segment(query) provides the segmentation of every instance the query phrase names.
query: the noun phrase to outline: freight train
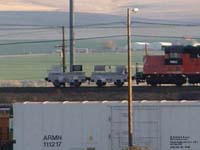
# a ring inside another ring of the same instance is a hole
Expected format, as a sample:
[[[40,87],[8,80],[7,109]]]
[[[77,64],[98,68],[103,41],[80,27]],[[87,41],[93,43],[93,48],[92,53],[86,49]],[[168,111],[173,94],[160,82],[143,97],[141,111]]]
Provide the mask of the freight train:
[[[155,86],[163,84],[174,84],[178,86],[181,86],[186,83],[193,84],[200,84],[200,47],[190,46],[178,46],[172,45],[174,46],[170,46],[164,47],[164,55],[149,55],[145,54],[143,61],[143,70],[144,71],[140,72],[136,63],[136,74],[131,78],[135,80],[137,84],[144,82],[150,85]],[[51,69],[49,72],[48,77],[45,78],[45,80],[52,83],[56,87],[64,87],[66,83],[74,87],[79,87],[81,84],[86,82],[91,83],[91,82],[95,83],[99,87],[104,87],[107,83],[111,83],[116,86],[119,87],[123,86],[124,83],[127,82],[127,75],[128,77],[126,66],[120,65],[114,66],[98,65],[94,66],[94,72],[91,73],[91,77],[86,77],[85,73],[82,69],[82,65],[74,65],[73,68],[74,68],[73,72],[62,72],[61,67],[58,69]]]
[[[136,83],[138,84],[142,82],[145,82],[150,85],[155,86],[163,84],[174,84],[178,86],[180,86],[186,83],[193,84],[199,84],[200,82],[200,47],[188,46],[167,46],[169,47],[164,47],[164,55],[148,55],[144,56],[143,63],[143,72],[139,72],[137,66],[136,69],[136,76],[135,74]]]

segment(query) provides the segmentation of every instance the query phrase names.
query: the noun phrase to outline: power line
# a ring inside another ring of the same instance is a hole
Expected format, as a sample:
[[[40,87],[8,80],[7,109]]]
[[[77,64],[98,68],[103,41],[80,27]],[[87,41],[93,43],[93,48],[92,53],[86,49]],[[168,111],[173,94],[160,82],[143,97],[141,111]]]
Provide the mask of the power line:
[[[188,27],[195,26],[200,26],[200,24],[196,24],[184,23],[171,23],[161,22],[155,21],[157,22],[145,21],[132,21],[131,25],[132,24],[138,24],[155,25],[172,26],[190,26]],[[33,25],[29,24],[0,24],[0,28],[1,26],[12,27],[19,27],[19,26],[24,28],[25,27],[35,27],[52,28],[59,28],[62,26],[54,25],[47,25],[31,24]],[[126,25],[126,22],[124,21],[119,21],[117,22],[106,22],[102,23],[88,24],[82,24],[76,25],[73,27],[79,28],[86,27],[103,26],[108,25],[121,24]],[[68,26],[64,26],[68,28],[70,27]]]
[[[162,38],[175,39],[185,39],[185,37],[183,36],[162,36],[148,35],[142,35],[134,34],[136,35],[132,35],[136,37],[141,37],[154,38]],[[193,39],[200,40],[200,37],[194,37],[190,38]]]
[[[87,27],[100,26],[107,25],[120,24],[127,24],[125,22],[121,21],[119,22],[111,22],[103,23],[89,24],[75,25],[75,27]]]
[[[10,27],[14,27],[12,26],[17,27],[42,27],[55,28],[60,27],[57,25],[47,25],[33,24],[0,24],[0,26]]]
[[[125,24],[124,26],[87,26],[81,25],[83,26],[75,26],[75,28],[84,29],[91,29],[89,28],[98,29],[102,29],[100,28],[104,29],[109,28],[107,29],[112,28],[117,28],[121,29],[126,28]],[[47,28],[49,27],[43,28],[1,28],[0,26],[0,32],[1,30],[3,31],[7,30],[11,31],[12,29],[12,31],[17,30],[47,30],[56,29],[56,30],[60,28],[61,27],[53,28]],[[132,28],[147,28],[150,26],[137,26],[133,25],[135,26],[132,25]],[[153,27],[152,25],[151,27]]]
[[[33,31],[27,32],[29,31],[25,32],[14,33],[6,34],[0,34],[0,37],[6,37],[10,36],[19,35],[32,34],[36,33],[47,32],[46,30],[44,31],[40,31],[42,30],[38,31]]]
[[[89,27],[81,27],[77,29],[125,29],[128,27],[124,26],[102,26],[94,27],[96,26],[93,26]],[[132,25],[131,28],[151,28],[149,27],[153,28],[151,27],[158,28],[157,26],[144,26]],[[159,27],[162,28],[164,27]]]
[[[4,43],[0,43],[0,45],[11,45],[26,44],[36,44],[45,43],[56,42],[60,42],[63,40],[42,40],[40,41],[32,41],[16,42]],[[186,37],[178,36],[162,36],[146,35],[134,34],[131,36],[138,37],[152,38],[156,38],[171,39],[183,39]],[[109,36],[99,36],[91,37],[79,38],[75,39],[76,41],[89,40],[99,39],[112,38],[126,37],[128,35],[111,35]],[[200,40],[200,37],[193,37],[192,39]],[[65,40],[68,41],[69,41],[69,39]]]
[[[0,25],[0,30],[47,30],[52,29],[56,29],[59,27],[54,28],[56,27],[1,27]]]
[[[191,24],[177,23],[172,23],[158,22],[152,22],[138,21],[133,21],[132,24],[135,23],[141,24],[154,25],[158,25],[171,26],[190,26],[188,27],[195,26],[200,26],[200,24]]]
[[[171,26],[186,26],[190,27],[195,26],[200,26],[200,24],[189,24],[177,23],[173,23],[157,22],[141,21],[133,21],[131,22],[132,26],[133,24],[137,24],[152,25],[156,25]],[[123,24],[124,26],[121,27],[126,27],[126,22],[122,21],[120,22],[116,22],[104,23],[92,24],[76,25],[75,27],[79,28],[86,27],[95,27],[109,25]]]
[[[58,42],[62,40],[43,40],[41,41],[31,41],[17,42],[4,43],[0,43],[0,45],[13,45],[26,44],[34,44],[45,43],[54,42]]]
[[[11,27],[19,27],[17,26],[26,27],[41,27],[52,28],[56,28],[64,26],[62,25],[46,25],[32,24],[0,24],[0,26]],[[88,24],[84,24],[80,25],[82,24],[76,25],[76,27],[87,26],[94,26],[105,25],[120,24],[125,22],[121,21],[119,22],[106,22],[102,23]],[[68,27],[70,26],[66,26],[64,27]]]

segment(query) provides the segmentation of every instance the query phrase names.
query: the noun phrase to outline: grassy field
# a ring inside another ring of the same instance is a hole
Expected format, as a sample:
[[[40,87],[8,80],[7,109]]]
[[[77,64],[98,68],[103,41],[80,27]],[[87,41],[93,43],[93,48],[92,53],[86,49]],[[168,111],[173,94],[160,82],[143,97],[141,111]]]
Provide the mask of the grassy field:
[[[43,54],[27,55],[1,56],[0,57],[0,80],[40,80],[47,76],[47,70],[51,68],[52,65],[59,65],[61,61],[61,60],[58,54],[54,53],[55,54]],[[92,72],[94,65],[126,65],[127,63],[127,54],[125,53],[96,53],[94,54],[76,54],[75,57],[75,64],[82,64],[85,72],[88,76]],[[143,53],[145,52],[141,52],[137,51],[132,54],[132,63],[134,64],[137,62],[142,63]],[[67,66],[69,61],[69,56],[67,56]]]
[[[54,55],[22,55],[20,56],[1,56],[0,59],[0,80],[36,80],[44,78],[47,74],[47,69],[51,68],[49,67],[57,63],[58,65],[59,58]]]

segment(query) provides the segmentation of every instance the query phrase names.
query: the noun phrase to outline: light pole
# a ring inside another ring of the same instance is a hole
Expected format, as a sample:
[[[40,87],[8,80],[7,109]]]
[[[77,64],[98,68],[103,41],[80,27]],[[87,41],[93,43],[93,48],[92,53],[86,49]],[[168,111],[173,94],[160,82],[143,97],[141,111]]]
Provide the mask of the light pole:
[[[65,28],[66,27],[62,26],[62,61],[63,69],[63,73],[67,72],[66,71],[66,62],[65,49]]]
[[[135,13],[140,10],[137,8],[132,8],[134,9],[127,8],[127,36],[128,52],[128,144],[129,144],[128,146],[129,150],[132,150],[133,144],[133,110],[132,105],[133,107],[132,100],[133,100],[132,95],[132,70],[131,66],[132,68],[131,59],[131,16],[131,12]]]
[[[70,17],[70,35],[69,33],[70,40],[70,44],[69,42],[70,46],[70,72],[74,71],[73,70],[72,67],[73,69],[74,61],[74,5],[73,0],[71,0],[69,1],[70,5],[70,14],[69,19]]]

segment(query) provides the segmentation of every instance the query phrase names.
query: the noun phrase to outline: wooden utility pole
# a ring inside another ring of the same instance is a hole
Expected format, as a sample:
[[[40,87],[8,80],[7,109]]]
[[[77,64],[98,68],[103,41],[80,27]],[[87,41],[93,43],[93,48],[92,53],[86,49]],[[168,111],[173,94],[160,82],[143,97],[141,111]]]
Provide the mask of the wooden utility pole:
[[[129,150],[133,150],[133,120],[134,120],[133,117],[134,116],[133,113],[133,100],[132,83],[132,65],[131,61],[132,63],[131,54],[131,15],[130,17],[131,12],[135,13],[140,10],[137,8],[132,8],[134,9],[127,8],[127,36],[128,52],[128,144],[129,144],[128,146]]]
[[[131,60],[132,62],[131,57],[131,22],[130,13],[131,11],[128,7],[127,12],[127,40],[128,44],[127,42],[128,48],[128,138],[129,150],[131,150],[133,145],[132,140],[133,142],[133,116],[132,112],[133,114],[132,102],[133,98],[132,97],[132,70],[131,66],[132,68]]]

